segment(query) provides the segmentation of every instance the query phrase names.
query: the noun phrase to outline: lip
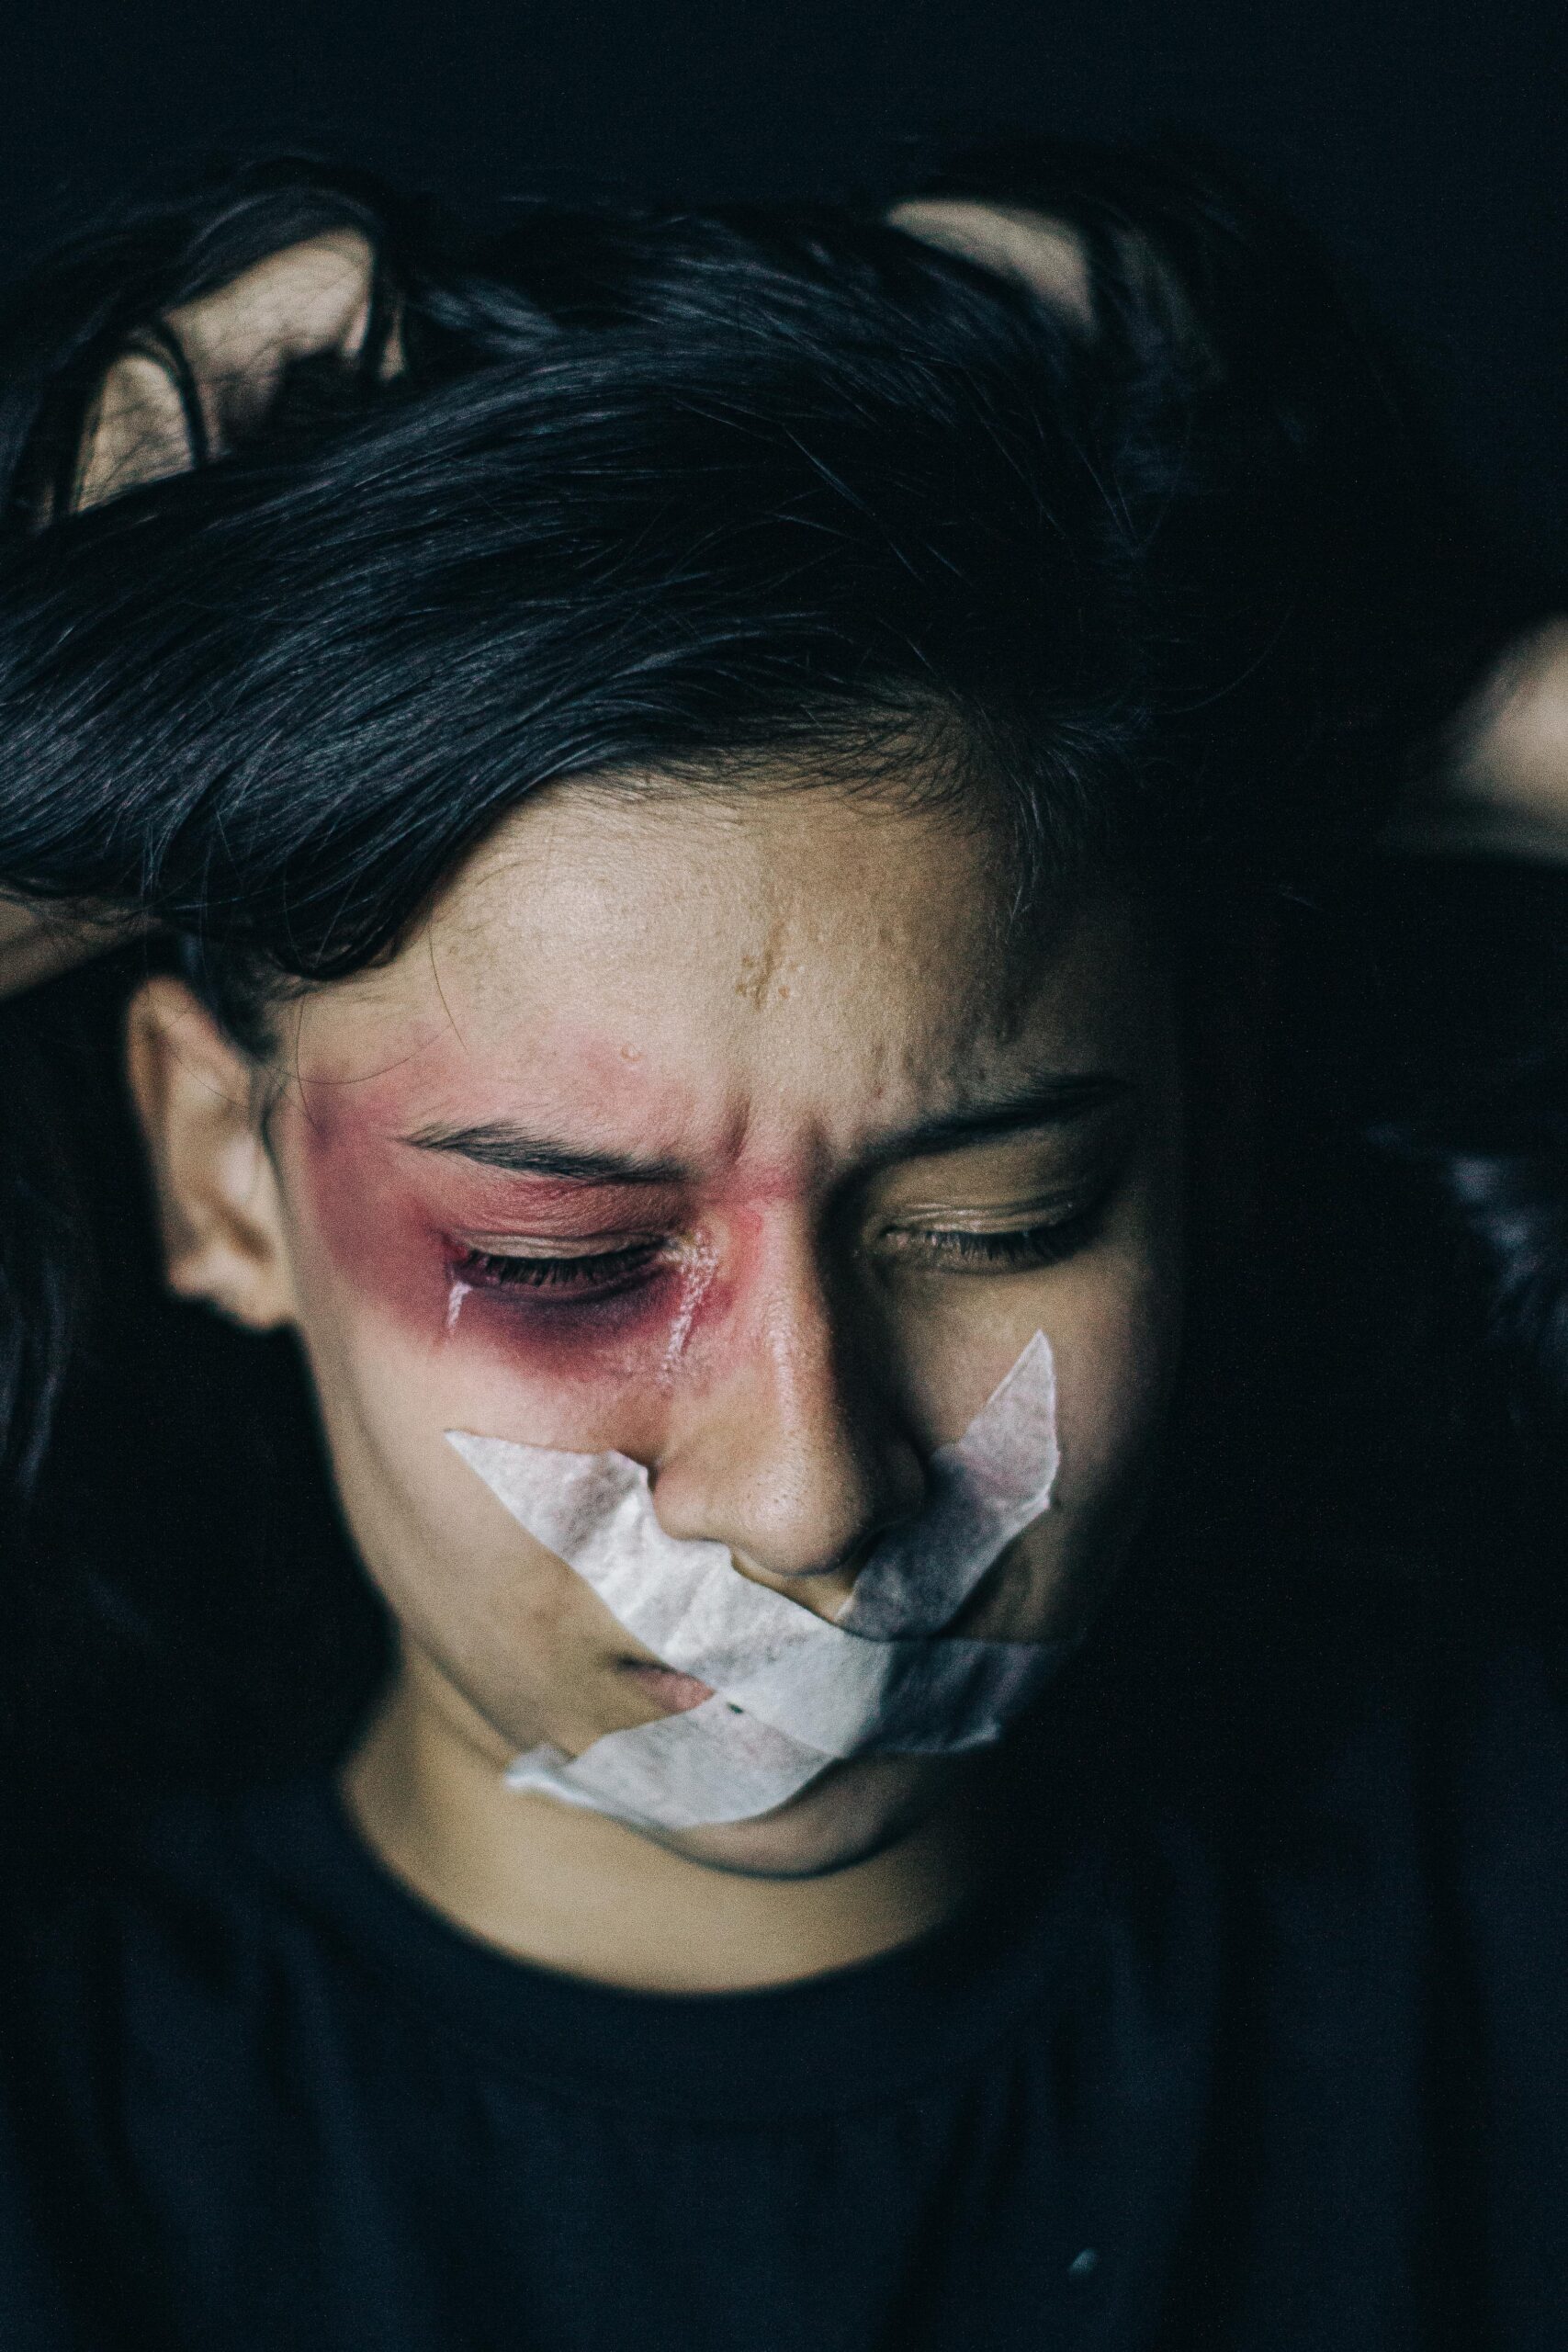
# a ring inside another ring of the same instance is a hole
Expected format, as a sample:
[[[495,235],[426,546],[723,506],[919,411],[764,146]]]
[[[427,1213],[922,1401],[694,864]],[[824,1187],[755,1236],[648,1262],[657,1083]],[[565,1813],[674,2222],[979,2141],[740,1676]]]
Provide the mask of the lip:
[[[694,1678],[661,1665],[629,1659],[618,1660],[620,1670],[633,1679],[646,1696],[670,1714],[690,1712],[716,1695],[712,1688]]]

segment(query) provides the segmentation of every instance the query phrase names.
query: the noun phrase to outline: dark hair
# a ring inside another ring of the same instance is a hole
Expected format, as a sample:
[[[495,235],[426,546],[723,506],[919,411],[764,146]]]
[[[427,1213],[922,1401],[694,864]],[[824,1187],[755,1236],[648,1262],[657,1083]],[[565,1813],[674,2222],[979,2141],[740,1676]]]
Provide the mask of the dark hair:
[[[270,167],[78,244],[16,293],[0,334],[12,363],[0,424],[10,482],[0,582],[0,878],[31,897],[146,915],[241,1041],[259,1048],[277,989],[354,971],[392,948],[468,844],[546,780],[647,771],[729,789],[780,755],[845,787],[986,794],[1051,874],[1112,864],[1205,913],[1285,887],[1301,893],[1378,820],[1502,627],[1405,399],[1301,242],[1210,167],[1034,149],[1033,186],[1083,236],[1094,282],[1093,331],[976,269],[851,213],[583,214],[526,205],[499,232],[460,232],[376,190],[303,167]],[[191,1695],[209,1679],[231,1756],[276,1746],[283,1683],[329,1743],[374,1671],[377,1620],[333,1529],[324,1482],[298,1476],[316,1442],[291,1355],[160,1301],[108,1040],[115,1005],[146,954],[130,953],[7,1020],[0,1401],[13,1487],[7,1554],[38,1656],[83,1657],[135,1658],[188,1744],[211,1734]],[[396,308],[407,368],[302,362],[241,447],[80,514],[63,514],[85,415],[109,360],[170,311],[296,239],[336,225],[364,230],[379,254],[375,345]],[[74,1291],[95,1239],[100,1275],[90,1313]],[[70,1183],[107,1149],[111,1182]],[[245,1691],[231,1663],[248,1610]]]

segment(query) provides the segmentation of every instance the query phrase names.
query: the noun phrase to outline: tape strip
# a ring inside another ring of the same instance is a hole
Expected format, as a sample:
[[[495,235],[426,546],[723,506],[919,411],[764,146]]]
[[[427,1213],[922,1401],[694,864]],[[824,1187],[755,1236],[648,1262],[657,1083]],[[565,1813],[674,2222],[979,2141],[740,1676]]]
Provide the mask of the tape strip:
[[[585,1578],[629,1633],[669,1666],[708,1683],[719,1696],[690,1712],[600,1739],[575,1760],[543,1746],[515,1760],[507,1781],[642,1824],[670,1828],[750,1817],[784,1803],[833,1760],[868,1752],[959,1752],[994,1743],[1072,1645],[988,1643],[937,1637],[1008,1544],[1047,1508],[1058,1467],[1054,1368],[1044,1335],[1037,1334],[961,1439],[931,1458],[926,1507],[875,1547],[836,1624],[738,1572],[725,1545],[670,1537],[659,1524],[646,1467],[619,1453],[580,1454],[454,1431],[448,1440],[520,1523]]]

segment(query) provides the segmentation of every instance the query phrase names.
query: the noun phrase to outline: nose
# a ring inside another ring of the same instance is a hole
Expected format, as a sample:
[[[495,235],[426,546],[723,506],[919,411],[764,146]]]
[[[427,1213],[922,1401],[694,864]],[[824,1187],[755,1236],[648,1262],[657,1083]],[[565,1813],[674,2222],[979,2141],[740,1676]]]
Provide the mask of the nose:
[[[651,1492],[659,1521],[672,1537],[714,1540],[728,1547],[740,1571],[757,1581],[789,1589],[793,1598],[825,1617],[838,1612],[879,1534],[919,1511],[927,1487],[921,1454],[899,1420],[864,1302],[831,1296],[809,1238],[783,1237],[769,1253],[750,1301],[738,1302],[733,1329],[723,1338],[724,1359],[680,1406],[655,1471]]]

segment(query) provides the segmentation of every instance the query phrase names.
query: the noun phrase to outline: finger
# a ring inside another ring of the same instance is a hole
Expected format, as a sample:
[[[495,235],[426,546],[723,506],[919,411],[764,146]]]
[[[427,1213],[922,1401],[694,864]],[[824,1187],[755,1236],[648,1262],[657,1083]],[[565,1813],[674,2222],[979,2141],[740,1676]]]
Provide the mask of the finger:
[[[0,898],[0,999],[17,995],[128,942],[141,927],[120,918],[88,916],[38,907],[11,898]]]
[[[1081,242],[1066,225],[1030,209],[954,198],[913,198],[897,205],[886,215],[889,224],[934,246],[957,254],[1015,283],[1069,314],[1080,327],[1091,331],[1095,323],[1089,262]]]
[[[85,430],[74,508],[88,508],[133,486],[188,470],[197,460],[191,426],[197,424],[208,451],[220,455],[263,423],[289,367],[308,357],[337,356],[347,363],[360,358],[370,322],[377,261],[374,244],[362,231],[344,229],[306,240],[272,254],[212,292],[173,310],[158,325],[159,342],[171,346],[130,348],[108,368]],[[404,360],[396,320],[378,360],[383,379],[400,373]],[[195,421],[186,411],[191,395],[197,405]]]

